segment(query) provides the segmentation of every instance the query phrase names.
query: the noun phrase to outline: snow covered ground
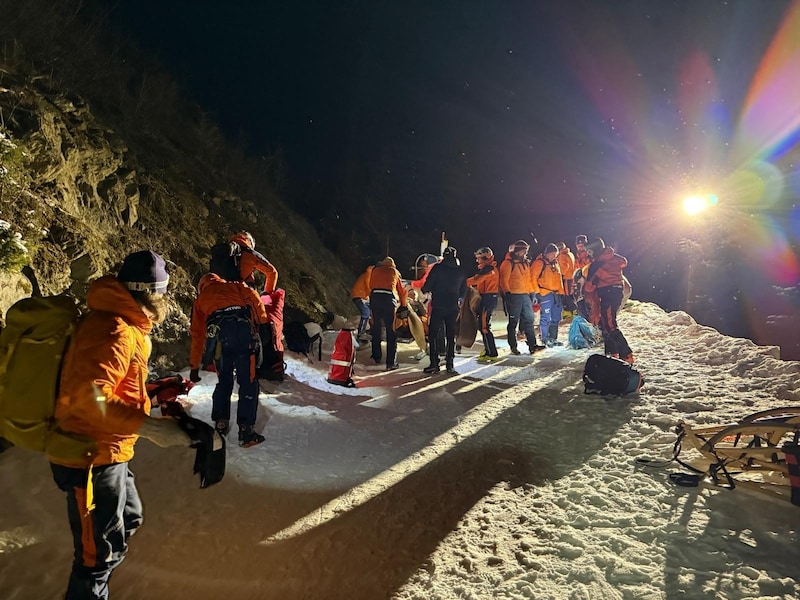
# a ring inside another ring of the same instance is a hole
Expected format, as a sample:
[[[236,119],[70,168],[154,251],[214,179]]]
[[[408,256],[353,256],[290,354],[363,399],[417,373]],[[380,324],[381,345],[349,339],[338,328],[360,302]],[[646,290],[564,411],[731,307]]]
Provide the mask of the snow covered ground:
[[[401,344],[401,369],[388,373],[378,366],[356,366],[358,388],[346,389],[326,383],[327,366],[288,356],[290,379],[262,398],[258,426],[268,441],[249,450],[230,445],[225,481],[202,491],[192,473],[193,450],[161,449],[141,440],[133,464],[145,506],[145,525],[132,541],[130,554],[111,580],[113,599],[459,599],[597,599],[800,598],[800,508],[738,489],[675,487],[667,476],[680,467],[639,469],[635,458],[669,458],[679,418],[696,425],[727,423],[762,409],[800,404],[800,362],[779,361],[777,349],[723,336],[681,312],[666,313],[654,304],[634,303],[619,318],[647,382],[640,394],[619,400],[584,395],[580,378],[589,350],[551,349],[533,357],[505,355],[496,365],[478,365],[479,344],[456,357],[457,375],[423,375],[412,344]],[[0,455],[0,597],[17,600],[59,598],[65,588],[72,552],[63,501],[43,456],[12,449]],[[215,376],[209,373],[188,397],[192,415],[208,419]],[[369,350],[361,350],[358,361],[369,364]],[[326,353],[330,353],[335,332],[326,336]]]

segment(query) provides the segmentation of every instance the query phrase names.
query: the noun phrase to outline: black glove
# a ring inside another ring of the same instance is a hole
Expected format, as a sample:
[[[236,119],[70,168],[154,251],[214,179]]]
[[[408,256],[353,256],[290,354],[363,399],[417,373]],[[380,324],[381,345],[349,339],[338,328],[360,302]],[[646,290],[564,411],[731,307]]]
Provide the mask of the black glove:
[[[541,302],[541,294],[537,293],[534,293],[534,303],[536,304],[540,304]]]
[[[199,369],[191,369],[189,378],[191,382],[195,383],[200,382],[201,378],[199,374]]]
[[[196,454],[193,472],[200,475],[200,487],[205,488],[217,483],[223,479],[225,472],[226,455],[225,438],[210,425],[198,419],[193,418],[184,413],[177,417],[179,425],[192,441],[191,447],[196,448]]]

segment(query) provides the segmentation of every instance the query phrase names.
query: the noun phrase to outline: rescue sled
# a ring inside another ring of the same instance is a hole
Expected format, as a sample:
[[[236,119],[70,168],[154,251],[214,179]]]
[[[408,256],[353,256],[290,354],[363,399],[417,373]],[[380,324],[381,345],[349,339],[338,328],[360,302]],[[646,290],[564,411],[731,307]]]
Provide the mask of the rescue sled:
[[[690,470],[693,474],[673,473],[670,477],[677,483],[683,485],[697,485],[701,481],[729,489],[740,488],[764,493],[772,497],[800,506],[800,445],[800,407],[783,407],[754,413],[733,424],[714,426],[694,427],[681,419],[674,430],[677,436],[673,451],[673,460]],[[687,459],[678,458],[684,444],[693,449],[700,455]]]

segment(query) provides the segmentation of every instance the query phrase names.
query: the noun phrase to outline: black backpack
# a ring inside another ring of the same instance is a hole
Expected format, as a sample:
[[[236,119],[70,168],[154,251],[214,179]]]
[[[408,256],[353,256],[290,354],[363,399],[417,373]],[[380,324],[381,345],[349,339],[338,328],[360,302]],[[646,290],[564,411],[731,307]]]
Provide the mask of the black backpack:
[[[302,354],[311,360],[309,354],[312,350],[314,343],[318,343],[318,360],[321,361],[322,355],[321,347],[322,343],[321,335],[310,336],[304,324],[299,321],[292,321],[285,324],[283,332],[286,343],[286,347],[291,351]]]
[[[589,394],[612,395],[621,396],[636,392],[644,385],[644,380],[641,374],[628,363],[617,358],[613,358],[598,354],[593,354],[586,360],[583,376],[585,386],[584,393]]]
[[[221,242],[212,246],[210,252],[210,258],[209,271],[216,274],[226,281],[241,281],[240,267],[242,251],[242,247],[237,242]]]

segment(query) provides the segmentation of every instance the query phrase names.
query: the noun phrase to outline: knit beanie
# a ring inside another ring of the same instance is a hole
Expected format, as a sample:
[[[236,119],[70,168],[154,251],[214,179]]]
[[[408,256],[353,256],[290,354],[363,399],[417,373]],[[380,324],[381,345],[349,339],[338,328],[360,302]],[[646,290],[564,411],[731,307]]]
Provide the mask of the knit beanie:
[[[130,291],[145,291],[153,293],[166,294],[169,278],[163,258],[154,252],[144,250],[127,255],[117,277]]]

